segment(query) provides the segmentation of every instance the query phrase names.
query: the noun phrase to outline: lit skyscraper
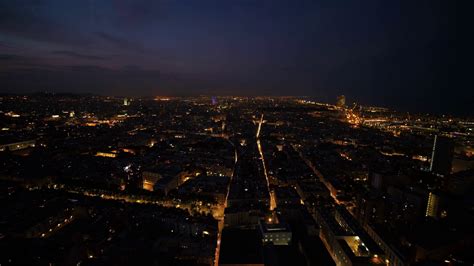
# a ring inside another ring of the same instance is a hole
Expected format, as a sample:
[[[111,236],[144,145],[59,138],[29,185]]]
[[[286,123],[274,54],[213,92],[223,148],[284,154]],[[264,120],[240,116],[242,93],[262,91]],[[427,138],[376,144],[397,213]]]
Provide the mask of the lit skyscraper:
[[[452,139],[448,137],[436,135],[434,141],[433,147],[430,167],[430,171],[436,174],[443,175],[443,176],[447,175],[451,173],[452,162],[454,150],[454,145]]]
[[[438,214],[439,201],[439,197],[431,192],[430,191],[428,198],[427,206],[425,214],[426,217],[432,217],[436,218]]]

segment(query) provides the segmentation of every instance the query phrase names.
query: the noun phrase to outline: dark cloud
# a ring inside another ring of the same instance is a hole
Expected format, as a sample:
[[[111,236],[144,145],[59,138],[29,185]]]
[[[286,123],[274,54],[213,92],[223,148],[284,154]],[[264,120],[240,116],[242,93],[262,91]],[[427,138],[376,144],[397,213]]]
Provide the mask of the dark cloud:
[[[0,54],[0,61],[11,61],[23,59],[23,57],[18,55],[10,54]]]
[[[21,68],[34,66],[39,64],[38,60],[35,58],[30,57],[16,54],[0,54],[0,71],[6,71],[15,70],[15,68]]]
[[[140,53],[144,53],[146,52],[144,47],[140,44],[135,42],[130,41],[129,39],[118,37],[114,35],[108,33],[102,32],[97,32],[96,35],[107,42],[112,44],[117,47],[124,50],[130,51],[134,51]]]
[[[106,57],[94,55],[88,55],[79,53],[72,51],[53,51],[52,54],[68,56],[69,57],[81,59],[92,60],[107,60],[108,58]]]
[[[15,48],[13,46],[8,44],[4,42],[0,42],[0,47],[3,48]]]
[[[1,33],[36,41],[63,44],[88,46],[91,40],[84,37],[82,33],[75,28],[71,28],[71,25],[66,25],[48,15],[48,2],[36,0],[20,0],[18,1],[0,1],[0,31]]]
[[[155,21],[164,19],[168,16],[166,10],[166,2],[169,0],[156,0],[152,1],[144,0],[136,0],[132,1],[126,0],[114,0],[114,9],[116,16],[115,24],[120,27],[133,28],[141,27],[147,24],[153,23]]]
[[[163,78],[159,71],[153,70],[145,70],[137,68],[133,69],[124,68],[114,69],[91,65],[78,65],[74,66],[63,66],[33,67],[18,69],[11,69],[0,72],[0,86],[4,92],[20,92],[31,91],[31,87],[39,90],[69,92],[88,92],[102,94],[128,95],[132,94],[139,95],[151,95],[166,82],[167,77]]]

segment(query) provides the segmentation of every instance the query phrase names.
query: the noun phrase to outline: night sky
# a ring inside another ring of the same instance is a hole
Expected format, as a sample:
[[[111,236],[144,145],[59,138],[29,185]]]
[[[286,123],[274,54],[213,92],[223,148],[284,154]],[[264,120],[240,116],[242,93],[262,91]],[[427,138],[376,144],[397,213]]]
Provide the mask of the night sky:
[[[56,0],[0,0],[0,93],[23,93],[37,91],[69,92],[140,96],[163,95],[308,95],[324,101],[334,102],[337,95],[345,94],[349,102],[387,106],[402,110],[469,114],[474,98],[472,88],[461,82],[457,69],[456,38],[456,1],[399,1],[373,0],[354,1],[256,0],[162,0],[145,1],[141,0]]]

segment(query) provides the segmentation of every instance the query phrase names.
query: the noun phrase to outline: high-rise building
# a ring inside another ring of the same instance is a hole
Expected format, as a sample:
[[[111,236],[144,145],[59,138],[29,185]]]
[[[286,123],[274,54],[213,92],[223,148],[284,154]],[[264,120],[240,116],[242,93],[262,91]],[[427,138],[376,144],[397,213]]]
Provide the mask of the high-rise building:
[[[278,223],[274,224],[270,224],[260,220],[259,225],[260,233],[262,237],[262,242],[264,245],[271,244],[276,246],[283,245],[290,245],[292,237],[292,233],[290,229],[287,225]]]
[[[431,192],[430,191],[428,198],[428,200],[425,215],[427,217],[431,217],[436,218],[438,215],[439,201],[439,197],[435,194]]]
[[[345,107],[346,101],[346,99],[344,95],[341,95],[337,97],[337,99],[336,106],[339,107]]]
[[[124,106],[129,106],[131,101],[130,99],[126,98],[124,98],[123,103]]]
[[[454,149],[454,144],[451,138],[444,136],[436,135],[434,141],[433,147],[430,167],[430,171],[436,174],[445,176],[451,173],[452,164]]]

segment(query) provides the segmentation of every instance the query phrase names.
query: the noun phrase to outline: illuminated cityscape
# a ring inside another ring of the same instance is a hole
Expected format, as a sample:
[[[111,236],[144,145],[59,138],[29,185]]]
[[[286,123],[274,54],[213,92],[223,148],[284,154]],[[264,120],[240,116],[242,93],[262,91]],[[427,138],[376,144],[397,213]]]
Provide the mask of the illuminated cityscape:
[[[169,265],[287,265],[291,263],[306,265],[407,265],[429,261],[449,264],[468,260],[473,219],[471,205],[465,199],[473,195],[473,152],[474,120],[421,115],[406,115],[388,109],[361,106],[354,108],[317,102],[307,98],[289,97],[169,97],[135,98],[126,100],[118,97],[47,94],[1,97],[2,133],[1,171],[3,216],[1,229],[2,261],[21,264],[128,264],[137,261],[144,264],[165,263]]]
[[[458,37],[457,18],[458,1],[431,1],[218,0],[0,0],[0,265],[84,266],[89,265],[217,266],[443,266],[474,265],[474,93],[466,69],[458,66]]]

